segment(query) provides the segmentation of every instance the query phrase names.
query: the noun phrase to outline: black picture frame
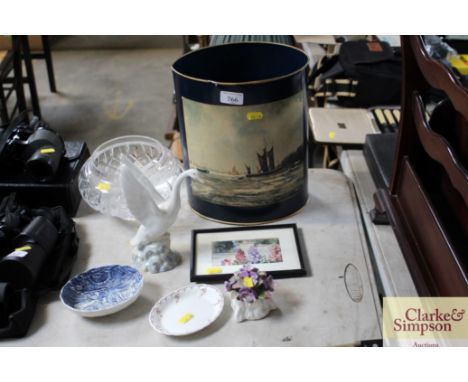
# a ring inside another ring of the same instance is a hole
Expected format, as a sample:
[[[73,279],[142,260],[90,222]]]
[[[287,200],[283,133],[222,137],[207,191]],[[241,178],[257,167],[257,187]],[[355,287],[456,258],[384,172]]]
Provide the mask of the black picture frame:
[[[267,272],[277,279],[284,278],[299,277],[307,275],[305,267],[299,239],[297,225],[295,224],[279,224],[275,225],[268,225],[230,228],[208,229],[192,230],[192,234],[190,274],[190,282],[221,282],[229,279],[234,273],[221,271],[214,274],[208,274],[205,272],[201,272],[196,268],[199,261],[198,256],[206,256],[207,254],[203,254],[197,253],[201,237],[205,234],[225,234],[234,233],[238,237],[241,232],[249,232],[248,236],[252,236],[251,231],[263,231],[263,233],[278,231],[283,231],[283,235],[287,234],[293,243],[288,243],[289,247],[293,246],[295,250],[295,254],[288,254],[288,256],[294,256],[297,267],[288,269],[286,265],[285,269],[275,270],[261,269],[273,263],[250,263],[251,265]],[[226,241],[242,241],[249,242],[253,240],[262,240],[262,238],[256,239],[249,238],[244,240],[240,239],[233,240],[226,236]],[[237,264],[235,266],[239,268],[243,265]],[[222,268],[219,266],[213,268]],[[212,256],[212,252],[208,254]]]

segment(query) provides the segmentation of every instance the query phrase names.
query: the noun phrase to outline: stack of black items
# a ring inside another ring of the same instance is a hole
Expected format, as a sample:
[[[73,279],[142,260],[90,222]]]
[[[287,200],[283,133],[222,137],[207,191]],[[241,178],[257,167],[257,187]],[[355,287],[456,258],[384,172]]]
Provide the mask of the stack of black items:
[[[70,215],[74,216],[79,206],[81,199],[78,187],[78,177],[80,169],[89,156],[89,151],[85,142],[64,142],[61,137],[44,122],[35,117],[30,122],[27,115],[23,113],[13,120],[10,125],[0,130],[0,197],[4,197],[14,192],[29,206],[36,207],[62,205]]]
[[[390,107],[377,107],[371,109],[374,119],[379,129],[383,133],[394,133],[397,131],[400,120],[400,108]]]
[[[370,109],[378,127],[382,134],[374,134],[366,136],[366,141],[363,148],[363,153],[373,179],[377,188],[388,188],[390,183],[392,167],[394,159],[397,141],[397,137],[398,127],[400,123],[401,107],[386,107],[376,107]],[[432,94],[429,90],[424,97],[432,101]],[[431,118],[428,112],[425,110],[425,117],[428,121]]]
[[[26,334],[33,317],[37,298],[50,291],[60,289],[68,279],[76,257],[79,241],[73,220],[68,217],[63,207],[29,209],[18,203],[15,193],[3,199],[0,204],[0,338],[22,337]]]
[[[400,107],[374,107],[371,111],[378,127],[382,134],[375,134],[367,135],[365,143],[363,147],[363,153],[370,171],[372,177],[375,183],[377,188],[386,188],[389,186],[397,138],[397,132],[400,121]]]
[[[394,160],[397,140],[397,134],[371,134],[366,136],[366,140],[362,150],[371,175],[377,188],[388,188],[390,183],[392,168]]]

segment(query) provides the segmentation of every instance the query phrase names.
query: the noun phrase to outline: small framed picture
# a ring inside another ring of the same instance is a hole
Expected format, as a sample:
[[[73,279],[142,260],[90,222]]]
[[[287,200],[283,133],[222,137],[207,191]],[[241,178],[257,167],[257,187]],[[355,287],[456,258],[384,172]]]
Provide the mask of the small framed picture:
[[[257,227],[251,227],[216,229],[196,230],[192,231],[192,254],[190,274],[190,280],[197,282],[222,281],[227,279],[244,265],[249,264],[269,273],[275,278],[280,278],[304,276],[306,272],[299,244],[297,228],[295,224],[286,224],[284,225],[273,225]]]

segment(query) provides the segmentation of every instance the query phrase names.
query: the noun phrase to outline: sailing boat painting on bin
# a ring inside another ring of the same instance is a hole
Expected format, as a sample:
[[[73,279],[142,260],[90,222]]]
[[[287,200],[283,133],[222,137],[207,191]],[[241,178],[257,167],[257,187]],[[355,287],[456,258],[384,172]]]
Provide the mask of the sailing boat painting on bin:
[[[192,182],[192,193],[198,197],[215,204],[239,207],[254,207],[270,205],[286,199],[303,187],[305,180],[303,117],[303,93],[301,92],[288,98],[266,104],[250,106],[223,106],[206,104],[183,98],[183,103],[186,131],[186,137],[190,167],[200,170],[201,182]],[[254,113],[263,118],[249,119],[249,113]]]

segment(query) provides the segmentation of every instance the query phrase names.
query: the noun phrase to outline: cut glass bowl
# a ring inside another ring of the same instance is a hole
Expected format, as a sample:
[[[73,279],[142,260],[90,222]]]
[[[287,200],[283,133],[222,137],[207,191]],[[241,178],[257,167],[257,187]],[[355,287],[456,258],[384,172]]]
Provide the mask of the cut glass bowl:
[[[124,196],[120,186],[120,169],[122,157],[126,157],[145,175],[165,201],[169,198],[175,180],[182,171],[182,167],[180,163],[170,150],[153,138],[135,135],[133,136],[123,136],[105,142],[97,148],[81,169],[79,177],[79,189],[83,198],[90,207],[104,214],[127,220],[135,220],[127,207]]]

